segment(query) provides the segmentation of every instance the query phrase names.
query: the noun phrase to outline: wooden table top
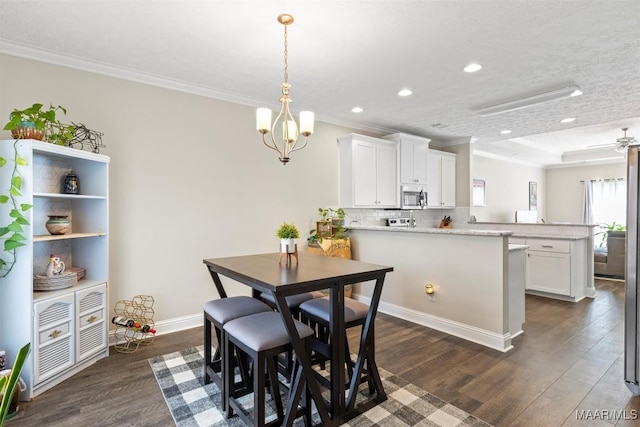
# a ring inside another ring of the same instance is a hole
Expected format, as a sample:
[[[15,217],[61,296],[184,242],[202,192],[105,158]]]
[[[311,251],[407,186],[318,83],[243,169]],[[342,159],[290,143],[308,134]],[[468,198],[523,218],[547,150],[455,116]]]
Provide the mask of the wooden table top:
[[[345,284],[356,283],[365,280],[372,280],[377,275],[393,271],[393,267],[367,263],[358,261],[301,252],[298,256],[298,264],[293,257],[291,265],[286,265],[284,256],[279,264],[280,253],[272,253],[209,259],[202,260],[211,270],[254,287],[259,287],[265,290],[287,293],[293,286],[299,292],[301,287],[312,289],[322,289],[322,286],[328,287],[338,282]]]

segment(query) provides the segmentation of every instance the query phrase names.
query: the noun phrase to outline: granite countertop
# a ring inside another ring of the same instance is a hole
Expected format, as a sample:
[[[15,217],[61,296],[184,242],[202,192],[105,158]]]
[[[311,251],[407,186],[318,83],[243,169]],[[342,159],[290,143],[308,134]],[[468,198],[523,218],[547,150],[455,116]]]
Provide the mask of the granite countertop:
[[[509,244],[508,247],[509,252],[521,250],[525,250],[529,248],[529,246],[528,245],[514,244]]]
[[[412,228],[408,227],[394,227],[375,225],[356,225],[352,224],[344,227],[351,230],[367,230],[391,232],[406,232],[413,233],[436,234],[468,235],[475,236],[497,236],[495,237],[509,236],[513,235],[513,231],[493,230],[484,230],[445,228],[438,228],[416,227]]]
[[[589,236],[581,236],[561,235],[539,234],[526,233],[522,233],[514,232],[511,237],[516,238],[529,238],[553,240],[576,240],[587,239]]]
[[[554,226],[573,227],[571,226],[578,227],[597,227],[597,224],[582,224],[563,222],[553,222],[537,223],[515,222],[501,222],[479,221],[474,222],[466,222],[469,224],[495,224],[504,225],[527,226],[535,225],[538,226]]]

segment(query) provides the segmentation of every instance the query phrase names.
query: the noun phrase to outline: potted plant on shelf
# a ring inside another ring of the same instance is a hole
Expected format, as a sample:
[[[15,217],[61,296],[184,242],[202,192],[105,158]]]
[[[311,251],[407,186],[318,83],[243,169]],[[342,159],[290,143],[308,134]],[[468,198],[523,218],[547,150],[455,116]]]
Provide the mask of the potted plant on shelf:
[[[295,253],[295,239],[299,238],[299,232],[296,226],[292,224],[287,223],[283,223],[278,229],[276,235],[278,237],[281,239],[281,252],[286,253]]]
[[[67,145],[72,139],[75,133],[75,126],[62,124],[55,116],[59,112],[66,114],[66,109],[59,105],[55,108],[52,104],[48,109],[43,110],[43,104],[35,103],[33,105],[23,110],[15,109],[9,114],[9,122],[4,126],[4,130],[11,131],[13,139],[32,139],[41,140],[58,145]]]

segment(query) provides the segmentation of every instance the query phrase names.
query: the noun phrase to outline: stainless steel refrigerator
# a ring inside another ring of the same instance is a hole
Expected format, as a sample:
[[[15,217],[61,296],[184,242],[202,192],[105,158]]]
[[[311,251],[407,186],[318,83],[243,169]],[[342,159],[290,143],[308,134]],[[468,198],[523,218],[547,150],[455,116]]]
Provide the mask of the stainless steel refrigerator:
[[[625,368],[625,382],[634,395],[640,395],[640,345],[639,334],[640,314],[638,297],[640,288],[638,286],[638,268],[640,264],[640,255],[638,249],[639,238],[638,215],[640,207],[639,198],[638,149],[638,144],[628,146],[627,159],[627,218],[625,279],[626,277],[625,300],[625,358],[624,362]]]

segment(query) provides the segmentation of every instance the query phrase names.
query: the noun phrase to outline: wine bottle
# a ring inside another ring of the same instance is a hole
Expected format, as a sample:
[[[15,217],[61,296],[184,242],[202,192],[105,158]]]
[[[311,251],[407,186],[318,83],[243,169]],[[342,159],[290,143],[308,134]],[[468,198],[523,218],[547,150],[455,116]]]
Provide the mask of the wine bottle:
[[[116,316],[112,318],[112,323],[121,326],[128,327],[132,327],[135,325],[135,321],[132,319],[126,319],[120,316]]]
[[[141,327],[142,332],[147,333],[155,334],[156,332],[156,330],[149,325],[145,325]]]

